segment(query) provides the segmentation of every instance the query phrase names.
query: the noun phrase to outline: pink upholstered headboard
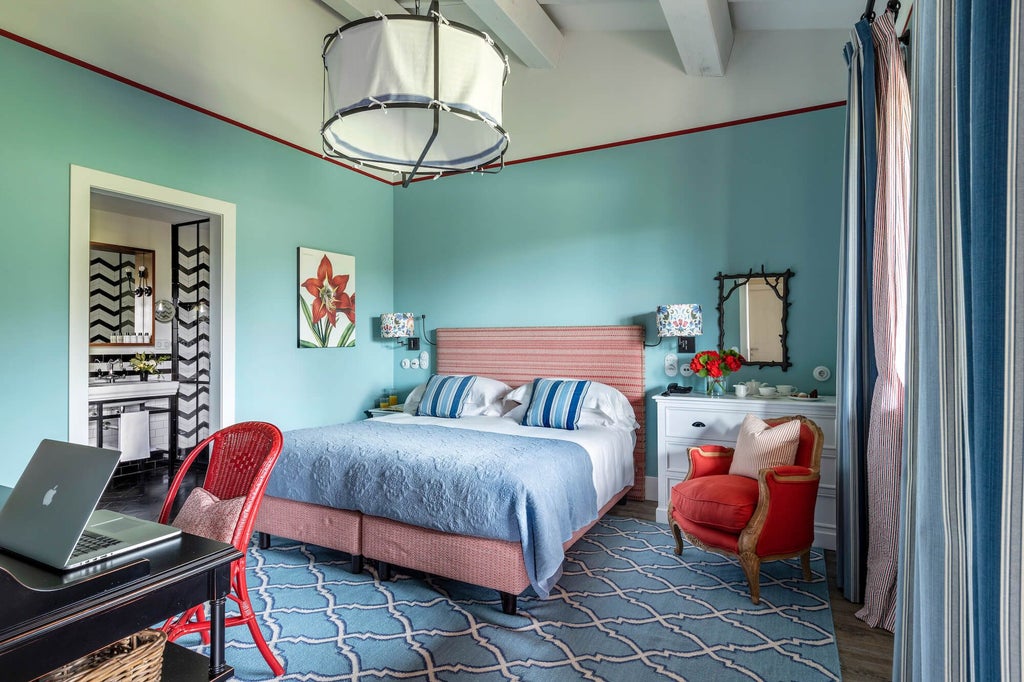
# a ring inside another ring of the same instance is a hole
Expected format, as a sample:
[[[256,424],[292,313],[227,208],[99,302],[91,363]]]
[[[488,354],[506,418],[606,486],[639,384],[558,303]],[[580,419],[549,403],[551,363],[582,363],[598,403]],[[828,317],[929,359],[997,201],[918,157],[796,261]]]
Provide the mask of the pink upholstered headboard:
[[[630,400],[640,426],[634,451],[634,486],[628,494],[629,499],[642,500],[645,496],[645,412],[643,327],[639,326],[595,326],[583,327],[442,328],[436,331],[437,347],[437,373],[442,374],[476,374],[497,379],[515,387],[539,377],[557,377],[598,381],[618,389]]]

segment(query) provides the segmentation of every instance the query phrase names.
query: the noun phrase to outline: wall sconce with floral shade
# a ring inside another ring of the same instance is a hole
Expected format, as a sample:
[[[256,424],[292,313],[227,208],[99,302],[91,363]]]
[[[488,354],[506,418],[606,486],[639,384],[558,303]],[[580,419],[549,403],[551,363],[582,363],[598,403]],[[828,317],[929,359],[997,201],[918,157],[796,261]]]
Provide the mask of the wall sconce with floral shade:
[[[407,350],[420,350],[419,339],[415,334],[415,315],[411,313],[382,313],[380,317],[380,325],[381,337],[387,339],[399,339],[399,345],[406,346]]]
[[[702,335],[702,310],[700,304],[672,304],[658,306],[656,316],[658,333],[659,337],[678,337],[677,352],[682,353],[695,353],[695,336]]]

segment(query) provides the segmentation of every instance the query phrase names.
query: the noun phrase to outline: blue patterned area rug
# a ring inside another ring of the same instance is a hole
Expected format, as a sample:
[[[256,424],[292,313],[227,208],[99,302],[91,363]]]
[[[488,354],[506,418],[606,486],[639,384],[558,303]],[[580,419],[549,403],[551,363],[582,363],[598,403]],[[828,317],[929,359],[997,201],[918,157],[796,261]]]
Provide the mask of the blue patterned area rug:
[[[840,676],[822,552],[812,552],[813,581],[804,583],[798,561],[766,563],[761,572],[761,605],[752,605],[743,573],[737,562],[686,545],[682,558],[673,554],[674,541],[665,525],[610,516],[598,523],[568,554],[563,577],[547,601],[521,595],[517,616],[503,615],[496,592],[442,579],[400,577],[392,583],[378,583],[371,572],[348,574],[346,554],[277,539],[269,550],[252,549],[248,562],[249,591],[269,644],[285,665],[288,680],[606,680],[612,682],[650,680],[837,680]],[[227,659],[241,680],[269,679],[270,672],[243,626],[228,629]],[[180,642],[198,647],[198,636]]]

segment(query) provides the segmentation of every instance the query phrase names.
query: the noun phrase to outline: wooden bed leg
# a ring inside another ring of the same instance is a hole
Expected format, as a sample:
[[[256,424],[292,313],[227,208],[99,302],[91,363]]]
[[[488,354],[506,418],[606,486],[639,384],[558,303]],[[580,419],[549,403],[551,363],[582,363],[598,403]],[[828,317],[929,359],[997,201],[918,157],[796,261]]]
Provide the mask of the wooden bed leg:
[[[393,572],[391,566],[387,562],[379,561],[377,562],[378,576],[379,580],[388,582],[392,580],[393,576]]]
[[[515,615],[517,612],[517,596],[506,592],[499,592],[501,600],[502,612],[508,615]]]
[[[257,541],[259,549],[268,549],[270,546],[270,534],[263,532],[257,532]]]
[[[356,554],[351,556],[351,561],[349,571],[354,574],[358,574],[363,572],[364,565],[363,556]]]

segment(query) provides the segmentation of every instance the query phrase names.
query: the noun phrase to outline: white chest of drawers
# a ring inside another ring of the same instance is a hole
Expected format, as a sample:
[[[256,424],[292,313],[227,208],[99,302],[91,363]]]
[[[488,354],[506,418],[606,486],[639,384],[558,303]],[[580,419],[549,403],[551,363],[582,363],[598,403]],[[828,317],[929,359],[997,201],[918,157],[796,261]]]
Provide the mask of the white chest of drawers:
[[[690,396],[659,396],[654,397],[657,407],[658,501],[656,517],[659,522],[666,523],[670,487],[686,479],[689,467],[688,448],[704,444],[715,444],[734,447],[742,420],[748,412],[764,419],[783,416],[803,415],[817,423],[824,433],[819,490],[815,513],[815,546],[835,550],[836,534],[836,406],[834,396],[824,396],[818,401],[798,401],[783,397],[773,399]]]

